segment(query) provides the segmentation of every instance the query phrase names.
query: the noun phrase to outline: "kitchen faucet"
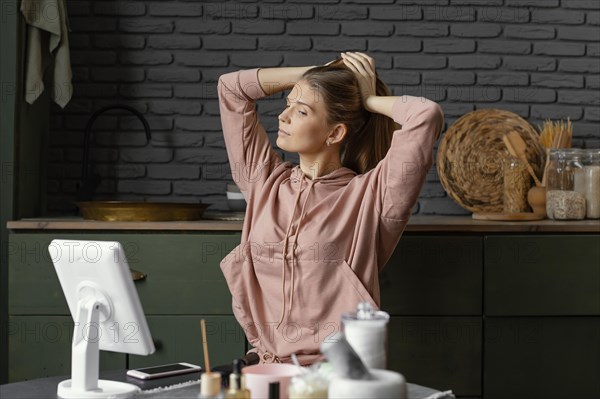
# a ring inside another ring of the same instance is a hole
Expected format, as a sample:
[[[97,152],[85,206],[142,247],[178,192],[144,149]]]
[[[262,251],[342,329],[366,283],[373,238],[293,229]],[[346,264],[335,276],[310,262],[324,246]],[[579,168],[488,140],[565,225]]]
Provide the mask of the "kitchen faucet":
[[[94,112],[86,124],[84,135],[81,181],[77,196],[77,201],[90,201],[97,188],[101,181],[101,177],[93,171],[93,166],[89,156],[90,148],[91,144],[92,126],[96,119],[104,112],[114,109],[122,109],[130,112],[137,116],[144,126],[147,143],[151,140],[151,133],[149,125],[144,116],[138,110],[126,105],[108,105]]]

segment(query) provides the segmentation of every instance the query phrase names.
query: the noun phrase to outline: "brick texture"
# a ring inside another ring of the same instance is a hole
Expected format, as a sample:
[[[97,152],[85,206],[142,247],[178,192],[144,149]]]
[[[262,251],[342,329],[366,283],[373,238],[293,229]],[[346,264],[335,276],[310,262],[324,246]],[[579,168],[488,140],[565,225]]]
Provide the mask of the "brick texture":
[[[148,119],[153,139],[147,144],[140,121],[127,112],[112,112],[96,120],[90,157],[103,180],[97,191],[96,199],[203,201],[216,210],[226,210],[225,190],[232,178],[220,125],[216,85],[219,75],[238,69],[323,64],[342,51],[365,51],[374,57],[380,76],[396,95],[420,95],[439,102],[445,112],[446,128],[465,113],[481,108],[501,108],[517,113],[537,127],[545,118],[573,120],[576,147],[600,148],[600,0],[337,0],[283,1],[99,0],[66,2],[69,14],[74,88],[73,99],[64,110],[53,104],[48,149],[48,215],[76,213],[73,203],[81,175],[83,131],[91,113],[108,104],[129,104]],[[445,194],[433,165],[414,212],[424,214],[468,214]],[[282,94],[257,103],[261,119],[274,144],[277,116],[283,108]],[[275,148],[287,160],[298,162],[297,156]]]

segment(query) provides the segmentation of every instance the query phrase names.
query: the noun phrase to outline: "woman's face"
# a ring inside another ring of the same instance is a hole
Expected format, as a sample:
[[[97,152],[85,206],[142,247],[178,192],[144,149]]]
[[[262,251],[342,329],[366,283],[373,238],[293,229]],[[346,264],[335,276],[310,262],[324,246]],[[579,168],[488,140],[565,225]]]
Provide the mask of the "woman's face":
[[[279,116],[279,128],[277,140],[278,147],[289,152],[295,152],[308,154],[320,152],[326,144],[327,136],[331,130],[327,124],[327,116],[323,102],[317,90],[313,90],[304,80],[300,80],[294,87],[286,99],[286,107]]]

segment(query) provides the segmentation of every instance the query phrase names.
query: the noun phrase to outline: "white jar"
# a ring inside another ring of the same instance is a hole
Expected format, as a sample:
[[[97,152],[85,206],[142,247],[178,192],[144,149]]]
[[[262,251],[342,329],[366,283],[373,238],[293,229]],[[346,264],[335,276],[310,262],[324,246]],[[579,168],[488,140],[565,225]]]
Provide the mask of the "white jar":
[[[402,374],[393,371],[376,369],[369,369],[374,378],[373,380],[361,380],[342,378],[333,378],[330,383],[328,393],[328,399],[372,398],[385,399],[408,399],[408,390],[405,378]]]
[[[590,149],[585,151],[585,154],[583,158],[583,183],[579,183],[583,185],[583,190],[586,200],[586,218],[591,219],[600,219],[600,149]]]
[[[389,314],[380,310],[376,310],[367,302],[358,303],[357,312],[342,313],[342,328],[346,339],[360,358],[367,368],[383,369],[387,368],[387,325],[389,321]]]

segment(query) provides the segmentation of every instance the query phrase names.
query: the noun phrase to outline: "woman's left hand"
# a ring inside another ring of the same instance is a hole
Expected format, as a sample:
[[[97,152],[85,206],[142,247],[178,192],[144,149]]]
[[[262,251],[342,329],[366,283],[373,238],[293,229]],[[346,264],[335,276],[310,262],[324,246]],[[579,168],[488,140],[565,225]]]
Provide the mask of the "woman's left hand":
[[[365,54],[358,52],[347,52],[345,53],[341,53],[345,65],[356,74],[359,84],[364,105],[368,97],[376,95],[376,76],[374,59]]]

